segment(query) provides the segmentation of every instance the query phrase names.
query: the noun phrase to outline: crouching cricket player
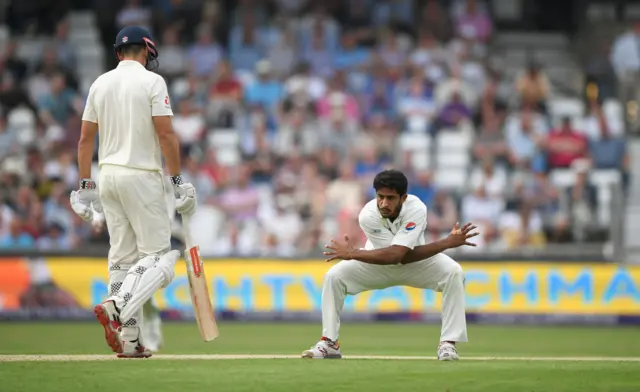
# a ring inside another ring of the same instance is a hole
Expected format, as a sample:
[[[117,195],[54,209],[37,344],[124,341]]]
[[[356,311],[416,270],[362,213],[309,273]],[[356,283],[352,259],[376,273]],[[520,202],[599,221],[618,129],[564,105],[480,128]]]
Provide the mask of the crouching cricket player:
[[[323,331],[321,340],[315,345],[302,353],[302,357],[315,359],[342,358],[338,342],[341,312],[347,295],[354,295],[365,291],[385,288],[400,285],[443,292],[441,338],[437,350],[437,358],[444,361],[457,360],[456,342],[467,342],[464,279],[462,268],[452,258],[440,252],[465,245],[476,246],[466,240],[478,235],[471,232],[476,228],[469,223],[460,230],[458,223],[447,238],[425,245],[425,233],[427,217],[427,209],[424,203],[414,195],[407,194],[408,182],[403,173],[393,170],[380,172],[374,179],[373,186],[376,192],[376,198],[365,205],[359,215],[359,224],[367,238],[364,250],[353,248],[345,235],[344,241],[333,240],[324,254],[330,257],[326,261],[343,260],[330,268],[325,275],[321,297]]]
[[[165,158],[177,212],[188,216],[194,213],[197,205],[195,189],[192,184],[182,183],[178,141],[172,127],[172,111],[165,81],[161,76],[151,71],[157,67],[158,52],[150,34],[142,27],[130,26],[120,30],[115,43],[115,50],[119,63],[115,69],[100,76],[91,86],[82,120],[81,136],[78,147],[79,189],[70,194],[70,203],[75,212],[87,222],[93,221],[93,211],[104,214],[110,239],[109,262],[109,297],[93,309],[104,330],[106,341],[118,357],[131,358],[149,357],[151,353],[145,346],[141,330],[143,307],[159,289],[167,286],[174,278],[174,267],[181,253],[170,248],[171,222],[168,216],[161,158]],[[99,191],[91,177],[91,167],[95,138],[99,131]]]

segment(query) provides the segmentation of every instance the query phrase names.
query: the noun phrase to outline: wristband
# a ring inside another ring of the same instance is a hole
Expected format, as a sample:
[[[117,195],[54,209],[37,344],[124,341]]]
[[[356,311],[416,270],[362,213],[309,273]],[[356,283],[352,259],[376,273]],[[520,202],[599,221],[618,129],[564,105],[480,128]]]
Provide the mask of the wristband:
[[[95,190],[96,188],[96,182],[91,179],[81,179],[79,182],[79,189],[84,190]]]
[[[178,186],[183,184],[183,181],[181,175],[177,175],[175,176],[170,176],[171,185]]]

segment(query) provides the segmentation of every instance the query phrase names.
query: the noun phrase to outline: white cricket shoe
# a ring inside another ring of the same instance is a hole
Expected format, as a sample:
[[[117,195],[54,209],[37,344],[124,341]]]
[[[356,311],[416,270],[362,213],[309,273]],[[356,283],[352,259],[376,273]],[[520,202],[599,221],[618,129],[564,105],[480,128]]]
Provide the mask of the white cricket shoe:
[[[322,339],[314,346],[307,350],[302,353],[302,358],[315,359],[338,359],[342,358],[339,343],[330,341],[331,340]]]
[[[147,358],[152,356],[152,353],[143,344],[140,332],[138,327],[121,327],[121,332],[120,336],[122,343],[122,352],[116,355],[120,358]]]
[[[452,344],[448,342],[441,342],[437,350],[437,356],[438,360],[443,361],[455,361],[459,360],[459,358],[456,347]]]
[[[113,352],[120,353],[123,351],[122,342],[119,335],[119,330],[121,326],[119,318],[119,313],[113,300],[109,299],[93,307],[97,319],[104,329],[105,339],[107,343]]]

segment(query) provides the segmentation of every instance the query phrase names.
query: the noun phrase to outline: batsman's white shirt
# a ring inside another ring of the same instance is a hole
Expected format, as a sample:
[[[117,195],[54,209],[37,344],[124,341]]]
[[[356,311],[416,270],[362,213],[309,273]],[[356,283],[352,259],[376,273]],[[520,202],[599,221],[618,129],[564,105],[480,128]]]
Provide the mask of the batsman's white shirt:
[[[99,132],[99,160],[100,172],[98,182],[98,189],[105,213],[105,218],[110,237],[110,248],[109,255],[111,282],[110,286],[117,286],[120,272],[125,270],[146,255],[164,253],[170,249],[170,223],[165,196],[166,186],[162,172],[162,153],[153,122],[153,116],[173,116],[165,81],[161,76],[147,70],[138,61],[124,60],[113,70],[99,76],[90,88],[82,120],[98,123]]]
[[[395,245],[401,245],[413,249],[416,245],[425,245],[425,237],[427,210],[426,205],[417,197],[413,195],[408,195],[397,218],[392,221],[386,218],[383,218],[379,212],[376,199],[372,200],[366,204],[359,215],[359,223],[368,240],[365,245],[365,249],[379,249]]]
[[[99,123],[99,167],[108,164],[153,171],[162,171],[162,154],[158,138],[155,131],[152,116],[173,116],[166,84],[161,76],[145,69],[138,61],[124,60],[113,70],[106,73],[97,78],[90,88],[82,120]]]
[[[335,341],[339,338],[340,316],[346,295],[355,295],[365,291],[383,289],[394,286],[406,286],[443,292],[442,307],[442,320],[441,341],[467,342],[465,311],[465,296],[463,271],[459,264],[448,256],[441,253],[427,259],[408,264],[382,265],[369,264],[356,260],[343,260],[334,265],[327,273],[323,282],[322,299],[323,336]],[[367,238],[365,250],[380,249],[395,245],[400,245],[413,249],[417,246],[425,244],[427,208],[421,200],[413,195],[408,195],[397,218],[393,222],[381,216],[375,199],[366,204],[359,214],[359,223]]]

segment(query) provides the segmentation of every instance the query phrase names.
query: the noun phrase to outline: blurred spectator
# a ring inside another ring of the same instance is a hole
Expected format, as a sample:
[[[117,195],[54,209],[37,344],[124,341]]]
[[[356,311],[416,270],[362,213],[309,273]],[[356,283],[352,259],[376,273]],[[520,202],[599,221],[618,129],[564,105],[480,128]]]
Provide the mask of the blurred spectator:
[[[436,190],[432,182],[433,174],[428,170],[421,170],[416,173],[413,179],[410,183],[410,193],[416,196],[429,208],[433,205],[433,201],[435,196]]]
[[[298,251],[296,245],[303,228],[303,223],[299,214],[295,209],[293,203],[285,196],[281,196],[276,199],[275,208],[269,213],[262,216],[260,221],[263,232],[263,249],[262,253],[266,255],[272,255],[278,257],[295,257]]]
[[[158,48],[159,53],[161,53],[161,65],[159,69],[162,74],[170,79],[171,79],[184,75],[188,68],[187,57],[187,53],[180,41],[179,29],[174,24],[164,30],[161,43]]]
[[[282,83],[273,77],[271,63],[267,60],[260,60],[255,66],[257,80],[249,85],[246,89],[246,102],[251,105],[259,105],[268,113],[273,121],[278,114],[279,105],[284,95],[284,89]]]
[[[625,103],[630,100],[639,100],[638,89],[640,85],[640,49],[637,42],[640,37],[640,22],[635,22],[631,29],[617,38],[614,42],[611,50],[610,59],[612,65],[618,78],[618,91],[621,100]]]
[[[541,247],[546,244],[546,240],[543,228],[543,221],[541,215],[531,204],[521,200],[520,203],[516,204],[513,209],[508,209],[500,216],[499,225],[500,236],[506,249],[513,250],[523,247]]]
[[[51,79],[51,93],[44,96],[39,100],[38,105],[40,111],[39,116],[42,122],[48,125],[60,125],[64,126],[72,113],[80,114],[83,109],[83,104],[75,92],[66,86],[65,77],[61,74],[54,74]]]
[[[261,30],[257,27],[252,13],[245,13],[242,17],[241,25],[237,26],[231,31],[229,45],[229,56],[234,69],[239,70],[252,70],[255,63],[261,59],[265,50],[265,43],[260,41],[265,39],[264,35],[261,36]]]
[[[172,121],[173,126],[183,151],[187,151],[199,142],[203,140],[205,129],[205,121],[203,116],[194,105],[193,101],[189,99],[184,99],[178,105],[178,110]]]
[[[250,168],[246,165],[242,165],[236,169],[236,173],[229,184],[223,184],[224,189],[216,202],[230,218],[238,222],[244,223],[254,221],[257,217],[258,207],[260,203],[260,195],[258,190],[250,181]]]
[[[122,29],[123,27],[135,25],[141,26],[150,31],[151,19],[151,11],[147,8],[141,5],[141,0],[126,0],[125,5],[118,13],[116,17],[116,21],[118,29]]]
[[[450,231],[458,220],[458,212],[456,204],[452,196],[445,191],[441,190],[436,191],[431,204],[427,204],[428,209],[427,220],[427,236],[433,240],[436,240],[442,238],[443,234],[451,232]]]
[[[400,97],[398,104],[397,111],[405,120],[407,129],[411,131],[424,133],[432,131],[432,126],[436,116],[436,107],[431,90],[427,88],[427,82],[423,79],[415,76],[411,81],[408,93]]]
[[[562,119],[562,123],[560,128],[552,130],[548,136],[545,145],[547,152],[547,157],[550,168],[569,168],[575,160],[588,157],[588,143],[587,139],[583,134],[576,131],[572,126],[571,119],[567,117]]]
[[[54,222],[49,225],[45,230],[44,234],[36,241],[36,247],[40,250],[72,250],[72,244],[70,238],[66,235],[65,230],[60,224]]]
[[[594,168],[599,169],[617,169],[627,172],[629,165],[629,157],[627,153],[626,142],[623,136],[622,129],[622,125],[618,119],[614,118],[609,118],[603,113],[602,106],[598,101],[592,101],[590,108],[590,113],[585,120],[586,133],[589,139],[589,153]]]
[[[497,225],[501,214],[504,208],[504,200],[495,197],[491,197],[487,194],[485,186],[477,186],[471,190],[471,192],[463,196],[461,206],[461,219],[465,222],[472,222],[478,226],[478,230],[480,234],[476,242],[479,249],[493,242],[497,233]]]
[[[308,49],[303,53],[303,58],[311,67],[314,75],[324,77],[330,77],[334,71],[334,57],[335,53],[328,48],[324,35],[322,34],[322,30],[315,29],[311,38],[311,42]]]
[[[3,57],[3,70],[9,73],[16,84],[22,84],[26,75],[27,75],[28,67],[27,63],[17,55],[17,41],[9,41],[6,45]]]
[[[544,170],[546,167],[546,158],[543,154],[543,150],[546,145],[548,134],[548,129],[544,118],[530,109],[525,109],[521,112],[510,116],[507,120],[505,126],[505,133],[510,152],[510,158],[511,164],[518,168],[525,168],[530,167],[536,171]]]
[[[576,175],[576,182],[568,189],[571,213],[571,223],[575,240],[579,242],[584,242],[589,230],[595,227],[594,223],[597,221],[595,212],[596,210],[597,198],[596,189],[588,183],[589,165],[587,161],[577,161],[572,165]]]
[[[8,233],[0,237],[0,248],[6,249],[19,248],[33,248],[35,244],[34,240],[32,236],[23,231],[22,227],[23,221],[18,217],[14,217],[10,224]]]
[[[317,126],[306,118],[304,111],[300,109],[294,109],[285,116],[282,127],[278,131],[275,136],[274,151],[281,156],[285,156],[292,151],[296,151],[305,157],[313,154],[319,149],[319,138]]]
[[[332,19],[323,6],[318,2],[312,13],[302,18],[300,22],[299,33],[300,31],[300,48],[303,52],[309,49],[315,30],[319,30],[324,38],[325,43],[324,47],[331,51],[337,50],[340,32],[340,28],[336,21]]]
[[[369,50],[358,45],[356,33],[352,31],[347,31],[343,33],[341,40],[341,44],[335,55],[335,60],[334,64],[335,68],[341,70],[352,69],[365,64],[370,60],[371,54]]]
[[[208,77],[214,70],[217,67],[223,56],[223,50],[217,42],[215,42],[213,34],[214,32],[212,26],[206,25],[199,25],[197,32],[197,41],[190,48],[187,53],[187,57],[189,62],[189,69],[198,77]]]
[[[508,181],[506,170],[502,167],[496,167],[494,160],[490,157],[485,157],[481,162],[480,166],[475,167],[471,173],[469,181],[470,187],[473,189],[483,188],[486,194],[490,198],[494,198],[501,201],[507,188],[507,179]]]
[[[76,65],[76,54],[75,49],[72,44],[68,41],[69,29],[69,21],[65,19],[61,21],[57,24],[54,39],[52,43],[56,50],[58,62],[67,69],[73,69]]]
[[[384,64],[389,67],[396,67],[400,66],[406,62],[407,54],[405,50],[400,45],[398,36],[393,30],[385,29],[380,34],[378,40],[378,52]]]
[[[378,27],[391,25],[397,27],[411,28],[413,23],[414,0],[393,0],[391,1],[379,1],[374,4],[371,18],[374,26]]]
[[[453,94],[458,93],[462,99],[463,102],[472,108],[476,107],[479,95],[462,77],[462,72],[460,64],[456,63],[451,67],[449,78],[438,84],[435,90],[435,97],[437,104],[441,106],[450,101]]]
[[[433,33],[429,30],[421,30],[419,34],[417,44],[410,56],[410,59],[413,64],[424,68],[425,69],[431,65],[438,64],[446,60],[446,51],[437,40]]]
[[[325,95],[326,89],[326,84],[325,80],[318,76],[312,75],[310,63],[304,62],[298,65],[291,76],[285,82],[285,89],[288,94],[292,95],[294,100],[302,100],[303,105],[309,101],[315,101]]]
[[[497,115],[493,115],[490,120],[485,121],[478,136],[476,138],[472,150],[473,157],[477,160],[481,161],[487,159],[491,159],[500,164],[505,164],[509,155],[509,146],[507,141],[501,130],[501,119]]]
[[[184,181],[191,183],[197,188],[197,196],[200,203],[208,204],[214,195],[216,188],[216,184],[211,177],[206,174],[201,168],[197,160],[188,155],[183,158],[183,164],[184,168],[182,174]]]
[[[279,80],[283,80],[289,75],[294,68],[298,60],[298,56],[295,36],[292,28],[286,27],[280,31],[275,40],[267,49],[266,58],[272,66],[274,76]]]
[[[218,72],[209,94],[210,100],[206,112],[207,122],[221,128],[230,128],[235,126],[238,119],[238,112],[241,107],[241,102],[243,95],[243,88],[240,82],[236,78],[230,63],[226,60],[222,60],[218,65]]]
[[[454,16],[456,31],[458,35],[466,39],[475,40],[481,42],[486,42],[492,37],[492,25],[490,17],[486,11],[478,7],[476,0],[467,0],[464,12],[459,13]]]
[[[352,162],[344,161],[340,166],[339,176],[328,184],[326,191],[326,205],[330,214],[335,215],[340,211],[345,210],[356,210],[361,207],[365,201],[363,189],[361,181],[357,179],[356,175],[355,166]]]
[[[450,101],[442,107],[439,114],[437,123],[438,125],[438,129],[443,128],[458,128],[464,121],[471,121],[472,116],[472,112],[468,106],[461,99],[460,95],[457,91],[452,94]]]
[[[452,26],[449,16],[442,6],[439,0],[426,0],[422,9],[420,25],[423,26],[429,26],[429,28],[433,33],[434,37],[440,42],[446,42],[451,38],[452,32]]]
[[[549,95],[550,86],[546,75],[538,63],[531,62],[526,71],[519,76],[516,82],[516,89],[519,95],[523,106],[532,106],[535,108],[542,110],[546,110],[546,101]]]

